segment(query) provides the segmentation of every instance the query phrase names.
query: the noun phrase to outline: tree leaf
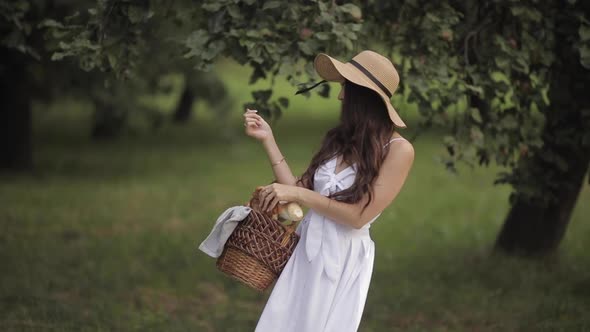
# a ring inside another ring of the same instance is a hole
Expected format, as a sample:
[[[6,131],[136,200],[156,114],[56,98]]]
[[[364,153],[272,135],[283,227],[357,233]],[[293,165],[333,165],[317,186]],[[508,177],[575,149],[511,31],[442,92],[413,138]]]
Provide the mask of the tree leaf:
[[[205,60],[211,60],[213,59],[225,49],[226,45],[224,41],[220,40],[216,40],[210,43],[209,43],[207,48],[203,50],[201,54],[201,58]]]
[[[289,104],[289,100],[288,99],[284,97],[280,97],[278,100],[281,106],[285,108],[288,108]]]
[[[328,98],[329,96],[329,92],[330,94],[331,89],[329,84],[322,84],[319,91],[318,90],[318,95],[323,96],[321,97]]]
[[[60,52],[56,52],[52,54],[51,59],[52,61],[56,61],[61,60],[66,56],[66,53]]]
[[[330,39],[330,34],[327,32],[317,32],[319,33],[315,33],[314,35],[317,39],[325,41]]]
[[[476,122],[481,124],[482,122],[481,114],[480,113],[479,109],[475,108],[470,108],[470,112],[471,118],[475,120]]]
[[[339,6],[340,10],[346,13],[347,13],[356,20],[358,20],[362,19],[362,13],[361,9],[357,6],[351,3],[349,3]]]
[[[257,90],[252,92],[252,95],[255,100],[259,102],[266,103],[270,98],[272,94],[272,90],[270,89],[266,89],[268,90]]]
[[[300,41],[300,42],[297,43],[301,52],[302,52],[307,55],[311,55],[310,56],[314,54],[314,50],[310,47],[309,43]]]
[[[503,73],[499,71],[495,71],[491,73],[490,76],[493,81],[497,83],[502,82],[507,83],[505,84],[510,85],[510,82],[507,76]]]
[[[210,2],[203,5],[202,6],[203,9],[210,12],[217,12],[221,9],[224,4],[220,1],[216,2]]]
[[[480,86],[476,86],[469,84],[465,84],[464,86],[469,90],[470,90],[476,93],[480,96],[483,96],[484,92],[482,87]]]
[[[144,9],[138,6],[130,5],[127,10],[129,21],[132,23],[138,23],[144,20],[146,15],[145,16],[146,13]]]
[[[347,38],[343,38],[342,40],[345,46],[348,50],[353,50],[353,44],[351,40]]]
[[[263,10],[265,10],[277,8],[281,6],[281,1],[271,0],[273,1],[266,1],[263,6],[262,9]]]
[[[230,16],[235,19],[240,18],[242,18],[242,13],[240,9],[237,5],[231,5],[226,7]]]
[[[541,89],[541,93],[543,101],[545,104],[546,105],[550,105],[550,101],[548,95],[549,87],[544,87],[546,88]]]
[[[112,68],[116,68],[117,64],[117,58],[112,52],[108,52],[107,54],[107,58],[109,63],[111,67]]]
[[[582,24],[581,24],[579,29],[579,33],[580,39],[582,42],[590,40],[590,26],[589,26]]]
[[[584,45],[580,47],[580,62],[584,68],[590,69],[590,46],[588,45]]]
[[[62,23],[52,19],[45,19],[39,23],[37,27],[40,28],[65,28],[63,24]]]
[[[532,6],[517,5],[511,8],[511,13],[515,16],[517,16],[521,18],[525,18],[531,20],[535,22],[539,22],[542,18],[542,16],[541,12]]]

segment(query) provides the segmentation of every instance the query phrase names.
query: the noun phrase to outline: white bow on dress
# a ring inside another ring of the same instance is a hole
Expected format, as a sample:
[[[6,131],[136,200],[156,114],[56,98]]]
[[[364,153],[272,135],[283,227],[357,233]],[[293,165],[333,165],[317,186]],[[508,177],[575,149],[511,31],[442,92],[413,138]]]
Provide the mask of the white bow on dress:
[[[351,233],[364,233],[368,234],[369,225],[359,230],[345,225],[339,225],[330,219],[311,210],[307,232],[307,236],[305,247],[309,262],[314,261],[320,250],[325,264],[325,271],[327,275],[331,280],[335,280],[340,273],[341,261],[339,244],[340,245],[339,228]],[[357,167],[356,163],[342,170],[337,175],[335,173],[337,157],[335,157],[318,167],[314,176],[314,189],[324,196],[327,196],[335,192],[343,190],[351,186],[354,183]],[[369,256],[368,243],[371,237],[367,236],[362,239],[365,255]]]

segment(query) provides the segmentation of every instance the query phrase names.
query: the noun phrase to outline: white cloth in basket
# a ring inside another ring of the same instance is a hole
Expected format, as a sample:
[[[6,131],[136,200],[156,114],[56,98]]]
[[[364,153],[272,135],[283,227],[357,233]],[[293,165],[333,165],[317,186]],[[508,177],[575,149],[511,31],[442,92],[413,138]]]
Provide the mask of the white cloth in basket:
[[[227,209],[219,216],[212,230],[205,240],[199,245],[199,249],[212,257],[216,258],[220,256],[228,239],[240,221],[244,220],[250,212],[252,208],[245,206],[235,206]]]
[[[358,330],[365,304],[373,269],[375,247],[369,231],[370,226],[380,215],[378,215],[362,228],[357,229],[334,222],[310,209],[295,231],[302,237],[278,279],[266,304],[256,327],[256,332],[353,332]],[[337,158],[335,157],[318,167],[314,176],[314,190],[325,196],[345,189],[353,185],[358,165],[354,164],[335,174]],[[394,138],[388,144],[400,138]]]

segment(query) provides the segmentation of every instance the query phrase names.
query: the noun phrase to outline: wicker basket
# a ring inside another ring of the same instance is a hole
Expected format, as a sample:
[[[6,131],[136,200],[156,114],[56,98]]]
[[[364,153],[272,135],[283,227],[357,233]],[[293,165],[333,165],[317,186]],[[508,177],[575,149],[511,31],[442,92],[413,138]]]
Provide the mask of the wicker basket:
[[[256,189],[249,204],[252,209],[248,216],[239,223],[228,239],[221,255],[217,260],[218,269],[233,278],[259,291],[263,291],[275,281],[282,271],[294,250],[299,240],[299,235],[294,232],[299,222],[293,222],[289,225],[285,225],[272,217],[272,214],[259,211],[257,197],[259,188]]]

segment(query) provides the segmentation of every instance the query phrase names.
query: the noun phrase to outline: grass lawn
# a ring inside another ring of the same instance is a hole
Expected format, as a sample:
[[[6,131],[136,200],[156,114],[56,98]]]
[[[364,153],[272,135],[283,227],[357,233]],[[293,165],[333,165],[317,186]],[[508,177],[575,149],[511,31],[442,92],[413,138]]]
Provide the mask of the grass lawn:
[[[272,174],[262,147],[244,135],[239,104],[248,98],[247,70],[228,64],[220,70],[237,105],[224,126],[199,102],[193,122],[179,128],[169,124],[156,132],[144,132],[108,142],[93,142],[88,138],[90,110],[86,105],[65,100],[51,107],[38,107],[35,111],[34,138],[36,170],[31,174],[0,175],[0,331],[252,331],[269,293],[258,293],[238,284],[215,269],[215,260],[197,249],[219,214],[230,206],[246,203],[255,186],[271,182]],[[585,186],[558,255],[542,262],[530,262],[514,258],[490,256],[490,249],[506,213],[509,188],[491,185],[497,168],[461,168],[458,176],[446,172],[435,159],[442,151],[440,132],[423,134],[415,143],[416,161],[402,193],[371,228],[376,246],[375,269],[360,331],[590,331],[590,222],[590,186]],[[290,108],[274,128],[275,136],[293,171],[301,175],[326,130],[337,122],[338,105],[333,94],[332,100],[292,98]],[[153,102],[168,108],[174,97],[158,97]],[[278,90],[291,96],[292,90],[282,81]],[[404,107],[407,117],[412,120],[411,107]]]

